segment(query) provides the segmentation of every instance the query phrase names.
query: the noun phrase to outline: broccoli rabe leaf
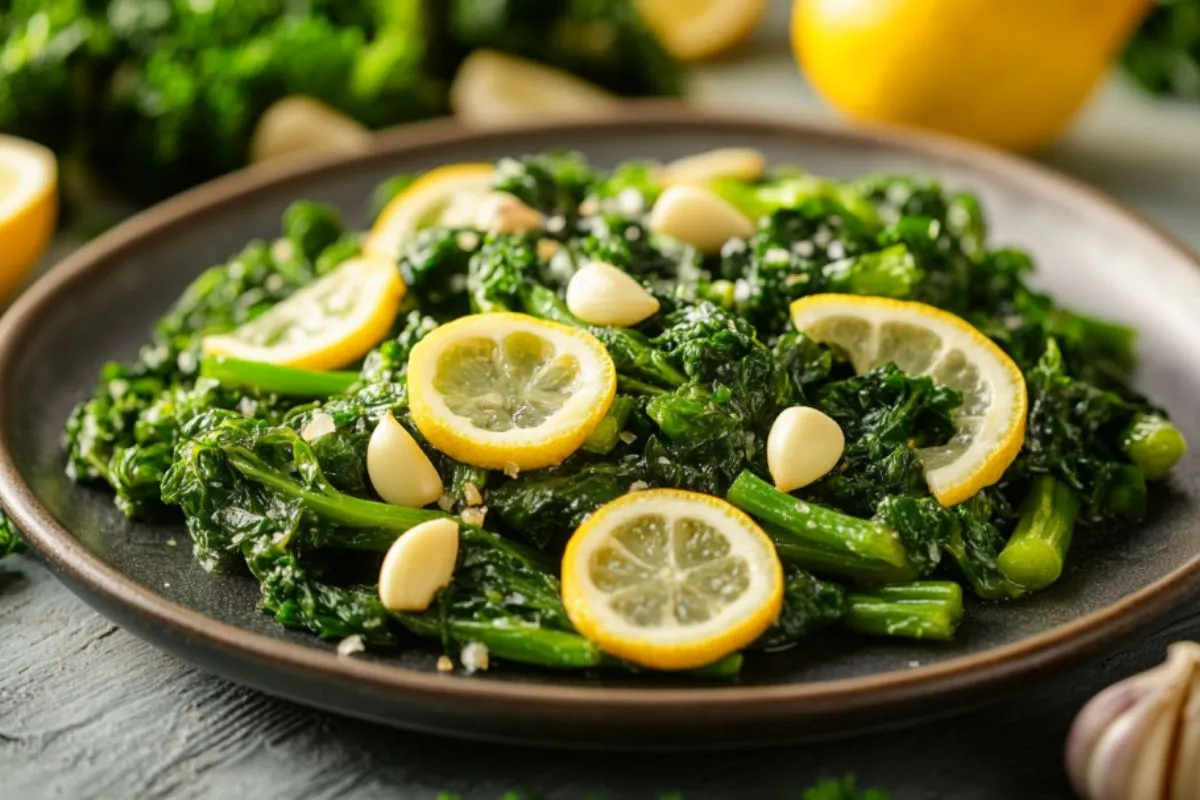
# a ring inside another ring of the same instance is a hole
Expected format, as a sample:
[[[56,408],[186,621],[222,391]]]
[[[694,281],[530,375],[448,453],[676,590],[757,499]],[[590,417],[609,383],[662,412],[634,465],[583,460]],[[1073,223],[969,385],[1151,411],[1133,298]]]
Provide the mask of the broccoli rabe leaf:
[[[19,532],[9,515],[0,509],[0,559],[23,551],[24,545]]]

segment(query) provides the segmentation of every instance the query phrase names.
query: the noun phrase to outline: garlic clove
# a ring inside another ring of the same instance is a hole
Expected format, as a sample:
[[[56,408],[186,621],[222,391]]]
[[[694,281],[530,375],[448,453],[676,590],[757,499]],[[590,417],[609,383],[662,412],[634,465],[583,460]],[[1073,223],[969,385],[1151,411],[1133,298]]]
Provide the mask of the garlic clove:
[[[669,236],[692,245],[705,254],[718,253],[729,238],[748,238],[754,231],[753,223],[731,204],[707,188],[696,186],[682,185],[667,188],[659,197],[649,215],[648,226],[653,233]]]
[[[1172,645],[1166,663],[1113,685],[1089,701],[1076,718],[1067,741],[1066,765],[1073,787],[1084,800],[1123,800],[1194,796],[1165,793],[1178,779],[1181,764],[1194,758],[1179,748],[1181,721],[1188,705],[1200,662],[1200,645]]]
[[[662,166],[656,176],[659,183],[664,186],[687,185],[704,185],[718,179],[729,179],[748,182],[759,180],[766,171],[766,159],[760,151],[752,148],[729,147],[716,149],[677,159]]]
[[[364,150],[369,146],[372,136],[368,129],[350,117],[315,99],[303,96],[289,96],[276,101],[260,117],[253,134],[250,147],[251,161],[257,163],[303,151],[354,152]]]
[[[443,492],[442,480],[428,457],[408,431],[388,412],[378,423],[369,441],[367,451],[367,471],[374,490],[388,503],[411,507],[423,507],[438,500]]]
[[[773,423],[767,442],[767,457],[769,470],[777,489],[787,492],[809,485],[825,475],[836,466],[842,455],[845,445],[844,434],[836,421],[813,407],[795,406],[783,410]]]
[[[572,276],[566,288],[566,303],[571,313],[588,324],[627,327],[643,321],[658,312],[660,304],[636,279],[612,265],[598,261],[590,261]]]
[[[459,542],[459,526],[451,519],[433,519],[420,524],[403,533],[390,547],[382,564],[379,581],[379,599],[389,611],[423,611],[429,608],[437,592],[451,581],[457,561]]]
[[[543,226],[545,219],[544,215],[526,204],[512,194],[497,191],[488,193],[478,200],[474,215],[474,227],[487,232],[508,234],[523,233],[538,230]]]

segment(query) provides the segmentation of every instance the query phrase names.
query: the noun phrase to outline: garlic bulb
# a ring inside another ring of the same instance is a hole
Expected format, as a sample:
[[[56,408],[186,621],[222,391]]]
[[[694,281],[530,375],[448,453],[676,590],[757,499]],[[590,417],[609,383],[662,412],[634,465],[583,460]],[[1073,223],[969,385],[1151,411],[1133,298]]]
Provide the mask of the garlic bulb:
[[[1111,686],[1089,701],[1075,719],[1066,746],[1066,766],[1075,791],[1085,800],[1185,800],[1200,797],[1200,679],[1200,644],[1180,641],[1170,646],[1166,663]]]

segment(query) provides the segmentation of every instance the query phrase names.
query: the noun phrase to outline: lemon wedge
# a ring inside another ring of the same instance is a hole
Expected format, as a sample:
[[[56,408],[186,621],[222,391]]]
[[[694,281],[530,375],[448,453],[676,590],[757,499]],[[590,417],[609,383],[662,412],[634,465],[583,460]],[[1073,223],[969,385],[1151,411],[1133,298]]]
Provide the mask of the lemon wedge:
[[[7,297],[37,263],[53,236],[57,214],[57,166],[54,154],[45,147],[23,139],[0,135],[0,239],[3,243],[0,253],[0,299]]]
[[[605,416],[616,395],[616,373],[613,361],[601,342],[585,331],[514,312],[465,316],[434,329],[413,348],[408,365],[408,386],[412,418],[418,429],[435,448],[461,461],[481,467],[513,471],[555,466],[580,447]]]
[[[608,653],[645,666],[668,671],[705,666],[754,642],[777,618],[782,606],[783,570],[771,540],[748,516],[720,498],[681,490],[658,489],[630,493],[601,507],[577,529],[567,545],[562,564],[562,590],[565,609],[578,631]]]
[[[476,207],[490,190],[494,167],[488,163],[460,163],[438,167],[426,173],[389,202],[377,219],[368,235],[364,247],[364,252],[394,260],[398,257],[402,242],[416,230],[444,222],[460,221],[472,218]]]
[[[1027,390],[1021,370],[997,345],[963,319],[927,304],[856,295],[820,294],[799,299],[790,306],[794,327],[819,341],[836,346],[845,351],[858,373],[891,362],[909,375],[924,375],[961,393],[964,400],[955,415],[956,434],[947,444],[918,450],[930,491],[945,507],[961,503],[985,487],[996,483],[1018,455],[1024,440],[1027,408]]]
[[[386,336],[398,313],[405,286],[393,262],[378,257],[364,256],[349,260],[247,323],[226,334],[210,335],[203,338],[202,349],[206,354],[228,356],[253,361],[320,370],[342,367],[359,359]]]
[[[684,62],[700,61],[722,54],[748,39],[760,23],[769,7],[768,0],[649,0],[637,0],[637,6],[643,18],[673,57]]]
[[[450,88],[450,103],[457,117],[469,124],[483,126],[499,126],[544,119],[576,119],[587,116],[595,117],[610,112],[618,103],[618,98],[605,90],[574,75],[544,64],[497,51],[481,49],[474,51],[464,60]]]

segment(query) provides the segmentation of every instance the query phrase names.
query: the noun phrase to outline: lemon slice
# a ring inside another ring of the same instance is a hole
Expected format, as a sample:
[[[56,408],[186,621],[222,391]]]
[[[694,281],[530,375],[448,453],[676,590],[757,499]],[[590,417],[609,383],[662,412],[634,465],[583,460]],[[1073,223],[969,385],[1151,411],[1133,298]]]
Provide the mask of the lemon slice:
[[[577,630],[608,653],[648,667],[667,670],[696,668],[711,663],[754,642],[778,617],[782,604],[783,570],[771,540],[748,516],[718,497],[678,490],[658,489],[630,493],[601,507],[578,528],[567,545],[562,564],[562,589],[565,608]]]
[[[53,236],[57,212],[57,165],[53,153],[45,147],[23,139],[0,135],[0,242],[0,299],[9,295],[36,264]]]
[[[386,336],[398,313],[405,286],[393,262],[377,257],[364,256],[346,261],[331,272],[299,290],[255,319],[226,334],[205,336],[201,347],[206,354],[230,356],[246,360],[321,370],[342,367],[359,359]]]
[[[546,467],[558,464],[580,447],[604,418],[616,395],[616,373],[612,359],[600,341],[584,331],[514,312],[465,316],[435,329],[414,347],[407,366],[411,418],[432,446],[462,462],[508,472]]]
[[[946,507],[966,501],[984,487],[995,484],[1018,455],[1024,440],[1027,406],[1026,382],[1018,366],[993,342],[961,318],[927,304],[853,295],[823,294],[799,299],[790,306],[794,326],[817,340],[844,349],[858,373],[892,361],[908,375],[924,375],[961,393],[964,400],[955,417],[956,433],[948,444],[918,450],[930,491]]]
[[[769,7],[768,0],[651,0],[637,0],[637,6],[644,19],[672,56],[681,61],[687,62],[704,60],[723,53],[748,39],[760,23]]]
[[[450,103],[456,115],[468,124],[498,126],[542,119],[577,119],[581,117],[602,115],[612,110],[619,100],[602,88],[573,75],[538,62],[491,50],[476,50],[465,59],[450,88]]]
[[[494,167],[487,163],[461,163],[438,167],[423,175],[390,201],[378,217],[370,232],[364,245],[364,252],[396,260],[403,240],[419,229],[441,223],[450,224],[472,218],[475,207],[490,189]]]

